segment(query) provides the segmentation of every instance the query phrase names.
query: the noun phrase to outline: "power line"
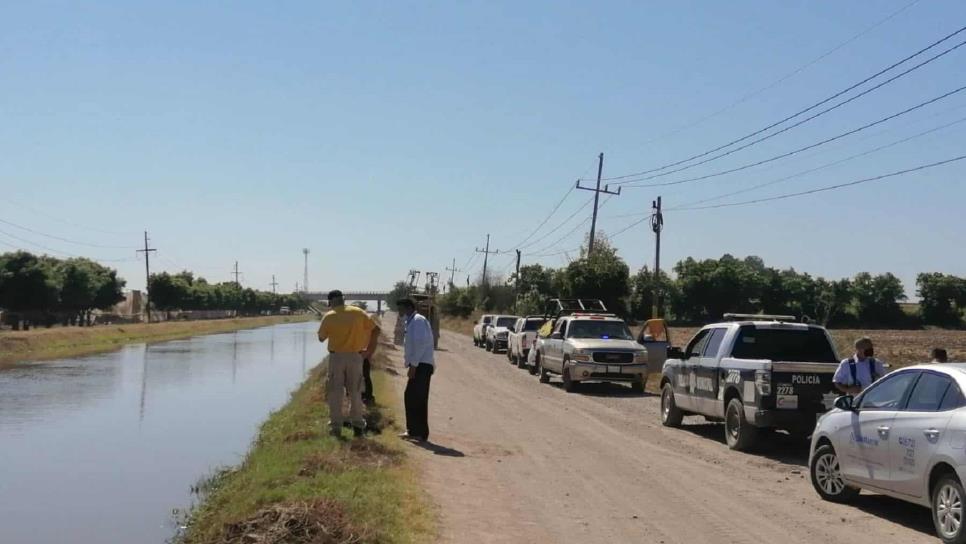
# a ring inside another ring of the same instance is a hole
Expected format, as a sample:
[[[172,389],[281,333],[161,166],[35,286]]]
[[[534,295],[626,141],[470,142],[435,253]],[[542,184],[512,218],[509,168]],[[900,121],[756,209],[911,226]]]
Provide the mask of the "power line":
[[[727,105],[705,116],[673,130],[661,136],[645,141],[644,145],[672,136],[703,123],[775,87],[821,61],[902,13],[920,2],[922,0],[914,0],[901,8],[830,49],[816,58],[802,65],[767,85],[747,94]]]
[[[102,262],[127,262],[132,259],[110,259],[94,258],[63,251],[23,238],[5,231],[0,231],[1,234],[25,244],[47,251],[57,254],[73,258],[84,258],[95,261]]]
[[[842,183],[791,193],[739,202],[708,205],[704,206],[686,207],[677,208],[677,211],[687,211],[722,208],[747,205],[780,200],[834,190],[889,178],[920,171],[948,164],[966,159],[966,154],[952,158],[880,175]]]
[[[64,242],[79,245],[96,248],[107,249],[135,249],[136,246],[101,245],[78,241],[69,239],[54,235],[49,234],[5,220],[0,219],[0,223],[2,223],[31,233]]]
[[[639,181],[644,181],[669,175],[711,162],[743,150],[791,130],[868,94],[904,76],[913,71],[934,61],[966,44],[965,40],[950,48],[868,89],[841,102],[770,134],[765,135],[738,147],[726,151],[700,161],[671,170],[650,175],[642,178],[628,179],[616,184],[621,185]]]
[[[939,131],[961,123],[966,122],[966,116],[942,125],[868,150],[812,168],[747,188],[683,204],[681,208],[713,201],[745,193],[792,179],[834,166],[902,144]],[[680,208],[672,208],[667,211],[673,211]]]
[[[511,251],[520,247],[536,234],[551,218],[554,215],[564,202],[577,187],[575,186],[571,186],[561,199],[556,204],[551,210],[550,212],[532,232],[520,242],[513,246],[507,251]]]
[[[56,215],[44,212],[34,207],[22,203],[12,199],[5,194],[3,203],[16,205],[14,206],[28,210],[36,214],[66,225],[87,230],[101,234],[115,236],[129,236],[130,233],[114,231],[110,231],[84,225],[63,219]]]
[[[554,234],[561,228],[568,223],[583,210],[592,204],[593,200],[591,196],[588,200],[563,221],[543,235],[522,246],[521,246],[516,249],[524,249],[536,245],[550,236]]]
[[[665,170],[706,156],[758,135],[823,105],[897,67],[961,33],[966,31],[966,25],[914,53],[900,60],[864,79],[830,96],[776,122],[725,144],[681,160],[666,164],[662,166],[629,174],[607,178],[604,181],[623,180]]]
[[[558,239],[550,244],[538,250],[533,251],[536,255],[533,256],[538,256],[548,250],[552,249],[557,246],[584,225],[592,219],[589,217],[578,223],[570,230]],[[600,205],[601,210],[609,201],[612,197],[610,194]]]
[[[966,90],[966,86],[963,86],[896,113],[859,127],[809,145],[765,159],[745,164],[741,166],[691,178],[687,178],[670,182],[662,182],[646,184],[636,183],[625,186],[630,187],[656,187],[676,185],[695,181],[699,181],[740,171],[785,158],[826,144],[878,125],[939,101]]]

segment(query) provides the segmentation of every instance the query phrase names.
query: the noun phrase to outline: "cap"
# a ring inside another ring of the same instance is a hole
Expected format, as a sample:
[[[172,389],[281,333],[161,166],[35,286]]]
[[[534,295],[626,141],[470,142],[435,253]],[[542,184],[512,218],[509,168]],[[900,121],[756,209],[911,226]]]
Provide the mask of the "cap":
[[[327,297],[329,301],[339,298],[343,298],[343,294],[342,291],[338,290],[333,290],[328,292],[328,297]]]

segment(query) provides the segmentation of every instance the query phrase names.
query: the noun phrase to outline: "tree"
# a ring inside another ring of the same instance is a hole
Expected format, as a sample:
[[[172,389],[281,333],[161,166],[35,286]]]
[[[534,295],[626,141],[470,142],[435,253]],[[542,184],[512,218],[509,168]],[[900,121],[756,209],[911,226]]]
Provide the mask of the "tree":
[[[33,322],[45,321],[52,313],[58,303],[59,295],[59,287],[53,267],[54,260],[46,258],[39,258],[25,251],[18,251],[0,256],[0,307],[6,308],[12,315],[8,318],[11,325],[17,330],[22,319],[26,328]]]
[[[866,272],[856,274],[852,282],[857,316],[862,323],[883,326],[900,324],[905,318],[898,302],[907,299],[900,279],[890,273],[881,274],[874,276]]]
[[[920,298],[920,311],[923,321],[927,324],[948,327],[963,327],[963,313],[966,308],[966,279],[940,273],[921,273],[917,277],[918,294]]]
[[[762,296],[765,291],[766,279],[758,258],[739,260],[727,254],[718,260],[710,259],[697,261],[690,257],[677,263],[674,268],[678,284],[677,289],[672,298],[672,310],[675,316],[689,322],[702,322],[720,319],[725,312],[755,313],[760,309]]]
[[[554,269],[545,268],[539,264],[526,265],[521,267],[519,273],[519,277],[515,274],[512,278],[518,293],[523,294],[535,292],[546,298],[554,297],[553,284]]]
[[[399,300],[408,296],[410,292],[409,284],[404,281],[397,281],[393,286],[387,296],[386,300],[388,308],[396,308],[398,300]]]
[[[586,245],[581,248],[580,258],[570,263],[565,270],[561,295],[567,298],[600,298],[610,311],[623,316],[627,315],[626,297],[630,294],[629,267],[617,254],[616,250],[602,234],[595,241],[593,254],[588,254]]]
[[[824,326],[830,326],[837,318],[848,317],[847,310],[854,296],[852,282],[848,279],[830,281],[820,278],[816,282],[816,290],[818,294],[815,318]]]
[[[652,317],[654,298],[655,279],[654,273],[645,265],[631,279],[631,293],[629,303],[629,315],[636,320],[644,320]],[[667,317],[665,309],[674,295],[675,283],[662,270],[659,283],[661,307],[659,311],[660,315]]]

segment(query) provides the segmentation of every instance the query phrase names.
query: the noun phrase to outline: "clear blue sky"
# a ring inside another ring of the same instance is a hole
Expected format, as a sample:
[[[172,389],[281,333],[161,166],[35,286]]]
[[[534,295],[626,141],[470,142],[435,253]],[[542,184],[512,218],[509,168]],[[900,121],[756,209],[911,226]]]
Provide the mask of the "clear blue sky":
[[[530,233],[578,176],[594,174],[597,152],[605,152],[604,176],[644,170],[692,155],[756,129],[823,98],[966,24],[966,1],[924,0],[794,76],[705,122],[674,132],[804,65],[909,3],[905,0],[865,2],[818,1],[674,2],[232,2],[210,3],[48,2],[8,3],[0,20],[0,219],[60,238],[106,246],[137,246],[145,228],[158,249],[154,269],[189,269],[223,282],[238,259],[244,284],[267,289],[273,273],[286,291],[302,276],[302,247],[310,247],[310,287],[382,288],[414,268],[440,271],[455,258],[461,267],[490,232],[493,247],[508,249]],[[769,264],[836,278],[863,272],[896,272],[913,295],[915,273],[928,270],[966,275],[964,162],[922,173],[827,193],[753,206],[666,214],[663,262],[668,267],[685,256],[760,255]],[[668,208],[751,186],[852,155],[966,116],[966,91],[875,129],[767,166],[676,187],[628,189],[601,209],[600,231],[615,232],[635,219],[616,216],[646,211],[659,193]],[[852,104],[752,148],[660,181],[708,173],[790,150],[863,124],[966,84],[966,46]],[[723,201],[763,197],[884,173],[961,154],[966,147],[966,122],[865,157]],[[0,249],[41,246],[111,260],[133,288],[143,287],[143,266],[131,249],[93,248],[57,240],[0,223]],[[645,223],[613,239],[633,269],[653,259],[653,237]],[[554,227],[578,208],[591,193],[577,191],[570,195],[546,227]],[[584,213],[529,251],[540,250],[586,217]],[[544,253],[579,246],[585,228]],[[524,263],[566,264],[565,255],[535,259],[524,252]],[[506,269],[509,256],[490,259],[497,272]]]

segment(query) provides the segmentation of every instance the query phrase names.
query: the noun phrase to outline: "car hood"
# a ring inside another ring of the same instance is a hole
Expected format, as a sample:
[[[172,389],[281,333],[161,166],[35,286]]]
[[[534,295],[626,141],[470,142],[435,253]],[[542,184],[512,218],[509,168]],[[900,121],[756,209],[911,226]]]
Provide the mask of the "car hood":
[[[505,327],[489,326],[491,327],[487,330],[492,332],[494,333],[509,332],[509,329]]]
[[[609,339],[569,339],[568,341],[575,349],[600,350],[629,351],[643,351],[645,348],[633,340]]]

